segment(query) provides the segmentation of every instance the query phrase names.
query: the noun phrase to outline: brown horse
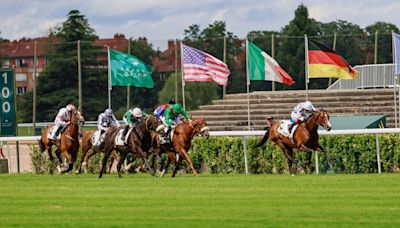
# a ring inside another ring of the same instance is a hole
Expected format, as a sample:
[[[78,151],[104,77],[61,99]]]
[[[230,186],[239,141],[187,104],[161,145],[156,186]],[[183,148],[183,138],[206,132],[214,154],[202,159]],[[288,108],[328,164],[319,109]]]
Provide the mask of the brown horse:
[[[329,154],[318,144],[319,136],[317,131],[319,126],[323,126],[328,132],[331,128],[331,124],[329,120],[329,115],[327,111],[321,110],[316,110],[308,119],[301,123],[300,123],[295,132],[292,139],[281,134],[278,131],[280,123],[271,119],[268,119],[268,123],[267,130],[264,136],[260,142],[255,147],[259,147],[265,143],[268,138],[275,142],[283,151],[287,159],[290,173],[293,174],[292,165],[293,161],[293,149],[296,148],[308,152],[307,166],[310,165],[312,152],[314,150],[323,152],[327,157],[329,162]]]
[[[60,140],[51,140],[47,138],[48,133],[50,129],[53,125],[48,126],[43,132],[39,141],[39,146],[42,152],[45,150],[47,150],[50,160],[54,163],[54,158],[52,154],[52,146],[54,145],[58,148],[55,152],[59,160],[59,164],[57,161],[57,168],[60,173],[66,173],[72,170],[79,148],[79,125],[84,123],[84,118],[79,110],[73,110],[71,116],[70,124],[66,127],[65,131],[61,135]],[[61,169],[60,165],[62,162],[61,153],[67,161],[68,165],[68,169]]]
[[[82,172],[82,166],[84,166],[85,173],[86,171],[87,173],[88,163],[89,159],[94,155],[101,152],[99,147],[94,147],[92,143],[92,139],[93,135],[97,130],[84,130],[86,131],[82,131],[82,148],[78,167],[76,171],[77,175],[78,174]],[[116,159],[118,160],[118,154],[114,151],[112,155],[108,164],[106,173],[110,173],[115,158]]]
[[[168,152],[169,157],[168,158],[166,166],[162,172],[162,176],[163,176],[171,161],[175,161],[175,167],[171,177],[175,177],[177,171],[183,159],[188,163],[194,175],[198,177],[198,174],[194,167],[192,162],[189,157],[188,152],[191,147],[191,142],[195,135],[199,135],[203,136],[207,140],[209,136],[209,130],[205,121],[203,118],[197,118],[177,125],[174,131],[173,137],[171,143],[167,144],[157,145],[153,150],[163,152]],[[159,134],[153,134],[153,142],[158,142]],[[179,158],[176,163],[175,154],[179,154]]]
[[[105,154],[102,161],[102,166],[98,177],[101,178],[105,170],[106,165],[108,158],[113,150],[117,150],[121,155],[117,167],[118,176],[121,177],[121,172],[120,172],[122,164],[126,157],[127,153],[131,152],[134,154],[138,154],[144,161],[148,170],[150,170],[149,164],[147,160],[147,156],[146,152],[149,151],[151,144],[151,139],[150,135],[151,131],[155,131],[162,123],[160,119],[154,116],[149,115],[145,117],[142,121],[137,124],[129,135],[127,140],[128,144],[127,143],[128,147],[115,145],[115,138],[119,132],[120,128],[113,128],[108,131],[104,139],[104,148],[103,150]],[[154,172],[152,170],[151,174],[154,176]]]

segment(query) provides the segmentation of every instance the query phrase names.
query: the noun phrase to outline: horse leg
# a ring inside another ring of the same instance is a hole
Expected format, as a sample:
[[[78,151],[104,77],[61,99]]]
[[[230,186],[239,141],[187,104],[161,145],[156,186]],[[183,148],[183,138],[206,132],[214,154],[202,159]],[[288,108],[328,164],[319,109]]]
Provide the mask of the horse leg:
[[[185,160],[189,165],[192,170],[193,174],[196,176],[198,176],[199,175],[195,169],[193,164],[186,150],[182,150],[180,154],[182,155],[183,159],[185,159]]]
[[[90,158],[94,155],[98,153],[98,151],[93,148],[89,148],[91,149],[88,149],[86,153],[86,157],[84,159],[83,163],[81,164],[84,168],[84,172],[87,173],[88,173],[89,163]]]
[[[61,152],[65,158],[68,164],[68,168],[62,171],[62,173],[65,173],[70,171],[71,169],[72,171],[72,167],[73,165],[71,155],[69,154],[67,150],[63,149],[65,150],[61,150]]]
[[[154,178],[155,174],[154,170],[152,170],[148,162],[147,157],[147,155],[139,146],[136,151],[138,151],[138,153],[142,156],[142,160],[143,159],[146,166],[146,170],[149,171],[150,171],[151,174]]]
[[[107,161],[113,149],[111,148],[110,147],[107,151],[105,148],[104,152],[105,150],[104,156],[102,160],[102,161],[99,174],[98,178],[102,178],[102,176],[106,169]]]
[[[58,147],[55,152],[56,156],[58,160],[57,162],[56,160],[56,166],[58,173],[62,173],[62,169],[61,166],[63,163],[62,158],[61,151]]]
[[[82,152],[80,156],[79,161],[78,167],[76,173],[76,174],[80,174],[82,170],[82,166],[85,159],[85,157],[87,153],[90,149],[84,150],[82,148]]]
[[[115,157],[117,157],[117,153],[114,151],[110,154],[112,155],[109,160],[108,163],[106,171],[107,174],[111,174],[112,165],[113,165],[115,159],[117,159],[119,161],[120,161],[121,158],[118,159]],[[120,151],[119,156],[121,156],[121,152]]]
[[[305,166],[306,165],[305,169],[306,167],[305,171],[308,173],[312,173],[313,171],[312,166],[311,168],[311,163],[312,153],[307,153],[307,158]]]
[[[177,171],[179,167],[179,166],[181,163],[183,159],[182,155],[181,157],[180,155],[179,159],[175,164],[175,168],[174,169],[171,177],[175,177]]]
[[[328,161],[328,163],[330,167],[332,170],[333,171],[334,171],[333,166],[333,164],[331,160],[332,160],[330,155],[322,146],[318,145],[318,150],[319,150],[324,153],[324,154],[326,157]]]
[[[127,155],[127,153],[125,152],[121,152],[120,150],[120,155],[117,166],[117,171],[119,178],[123,177],[121,175],[121,167]]]

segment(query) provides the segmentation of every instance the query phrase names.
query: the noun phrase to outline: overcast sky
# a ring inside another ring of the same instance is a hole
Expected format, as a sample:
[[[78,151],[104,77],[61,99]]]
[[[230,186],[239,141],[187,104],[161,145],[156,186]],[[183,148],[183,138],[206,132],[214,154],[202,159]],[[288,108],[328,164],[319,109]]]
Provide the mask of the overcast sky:
[[[18,39],[25,36],[30,38],[44,36],[48,29],[65,21],[70,10],[76,9],[86,16],[91,26],[101,38],[110,38],[116,33],[122,33],[131,38],[145,37],[154,42],[161,42],[173,38],[182,38],[184,29],[193,24],[198,24],[203,28],[217,20],[221,20],[227,22],[227,29],[239,37],[245,37],[248,31],[259,30],[279,30],[294,18],[294,10],[302,3],[307,6],[311,17],[321,22],[331,22],[339,19],[346,20],[364,27],[372,24],[377,21],[391,22],[400,28],[400,0],[282,0],[138,0],[0,0],[0,36],[6,39]]]

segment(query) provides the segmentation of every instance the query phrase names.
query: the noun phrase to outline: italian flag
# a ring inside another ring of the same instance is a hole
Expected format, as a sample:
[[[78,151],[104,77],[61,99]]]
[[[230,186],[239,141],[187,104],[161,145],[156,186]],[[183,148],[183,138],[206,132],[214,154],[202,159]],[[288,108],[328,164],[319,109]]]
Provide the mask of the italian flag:
[[[295,84],[290,75],[284,71],[274,59],[265,52],[255,45],[249,41],[247,41],[247,50],[248,72],[250,80],[257,80],[274,81],[289,85]]]

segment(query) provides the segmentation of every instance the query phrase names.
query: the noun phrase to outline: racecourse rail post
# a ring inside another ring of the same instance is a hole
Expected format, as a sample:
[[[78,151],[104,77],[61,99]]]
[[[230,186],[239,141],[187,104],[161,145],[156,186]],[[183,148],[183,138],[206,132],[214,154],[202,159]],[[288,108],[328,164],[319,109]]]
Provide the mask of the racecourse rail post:
[[[243,142],[244,152],[245,168],[245,174],[248,174],[248,167],[247,152],[247,136],[242,137],[243,141],[242,139]]]
[[[319,152],[317,151],[315,151],[315,162],[316,174],[319,174]]]
[[[375,134],[376,142],[376,147],[377,159],[378,173],[381,174],[381,167],[380,154],[380,150],[379,139],[378,134]]]

